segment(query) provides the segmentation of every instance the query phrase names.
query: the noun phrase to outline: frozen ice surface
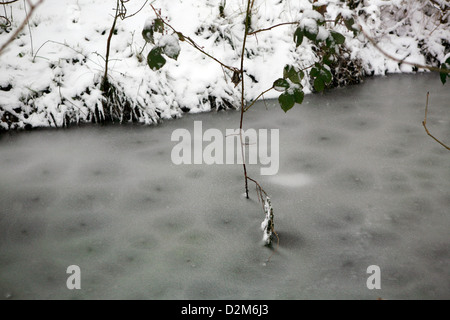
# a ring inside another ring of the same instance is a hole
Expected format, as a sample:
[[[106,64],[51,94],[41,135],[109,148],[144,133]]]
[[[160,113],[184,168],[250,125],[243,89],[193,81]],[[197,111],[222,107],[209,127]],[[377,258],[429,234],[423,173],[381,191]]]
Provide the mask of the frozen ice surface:
[[[241,165],[173,165],[170,158],[171,150],[175,143],[170,141],[172,131],[178,128],[193,130],[193,120],[203,120],[203,128],[231,129],[238,127],[239,115],[237,111],[191,115],[153,127],[129,126],[84,127],[67,130],[45,130],[0,134],[0,299],[287,299],[421,299],[450,298],[450,153],[427,136],[421,124],[424,116],[426,92],[430,90],[429,129],[444,141],[450,142],[449,92],[434,73],[414,75],[398,75],[368,79],[361,85],[328,91],[322,95],[307,95],[303,104],[296,106],[285,115],[274,102],[256,105],[246,114],[245,128],[280,128],[280,170],[278,176],[259,176],[259,166],[251,165],[249,170],[271,197],[280,244],[270,261],[266,261],[273,251],[261,245],[261,225],[264,213],[251,185],[251,201],[241,197],[244,185]],[[381,267],[381,290],[370,290],[366,288],[367,269],[371,264]],[[68,265],[78,265],[81,269],[81,290],[67,290]]]

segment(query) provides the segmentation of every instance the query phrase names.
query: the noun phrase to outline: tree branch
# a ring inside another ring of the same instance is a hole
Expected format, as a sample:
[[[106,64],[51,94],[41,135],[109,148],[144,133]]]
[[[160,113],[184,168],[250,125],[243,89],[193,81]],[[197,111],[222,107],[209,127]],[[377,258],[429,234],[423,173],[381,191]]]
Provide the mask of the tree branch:
[[[244,112],[245,112],[257,102],[259,98],[265,94],[266,93],[273,89],[273,87],[270,88],[264,91],[256,97],[252,103],[246,107],[244,108]]]
[[[16,30],[10,37],[0,48],[0,56],[3,52],[10,44],[19,34],[26,25],[27,25],[28,21],[37,7],[45,0],[40,0],[34,4],[29,0],[26,0],[30,7],[30,10],[20,25]],[[1,4],[6,4],[16,2],[14,1],[9,1],[11,2],[0,3]]]
[[[437,142],[442,145],[442,146],[448,150],[450,150],[450,147],[449,147],[445,144],[432,135],[429,131],[426,125],[427,120],[428,106],[429,92],[427,92],[426,106],[425,109],[425,115],[424,119],[422,123],[424,127],[427,134]]]
[[[437,72],[450,74],[450,70],[448,69],[440,68],[432,66],[424,65],[412,62],[405,61],[404,59],[399,59],[393,56],[381,48],[380,47],[373,38],[371,38],[361,25],[362,24],[358,24],[360,30],[365,37],[371,42],[374,47],[386,57],[399,63],[400,64],[404,64],[419,68]]]
[[[261,29],[248,33],[248,35],[254,35],[261,32],[268,31],[281,26],[288,25],[299,24],[299,22],[284,22],[286,23],[281,23],[267,28]]]
[[[237,68],[229,66],[225,64],[216,58],[206,52],[189,37],[187,37],[180,32],[175,29],[175,28],[165,21],[157,11],[151,3],[150,5],[159,19],[175,33],[180,36],[180,35],[183,36],[184,40],[193,47],[202,53],[218,63],[223,67],[233,72],[234,73],[239,71]]]
[[[0,2],[0,6],[1,5],[11,4],[18,1],[20,0],[13,0],[9,1],[4,1]]]

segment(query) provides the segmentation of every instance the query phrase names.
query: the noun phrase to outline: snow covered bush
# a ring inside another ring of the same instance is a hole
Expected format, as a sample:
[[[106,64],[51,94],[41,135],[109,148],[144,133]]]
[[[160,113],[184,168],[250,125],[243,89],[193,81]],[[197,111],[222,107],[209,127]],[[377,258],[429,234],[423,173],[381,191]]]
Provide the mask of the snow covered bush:
[[[306,35],[316,30],[306,18],[313,5],[319,9],[315,15],[323,13],[324,24],[345,37],[345,44],[339,44],[333,61],[324,68],[332,73],[332,81],[323,81],[326,87],[360,82],[364,75],[383,75],[390,72],[415,72],[417,68],[400,60],[438,67],[445,62],[450,51],[449,5],[446,0],[362,0],[358,1],[326,0],[315,1],[305,0],[256,0],[250,23],[250,32],[287,22],[300,22],[304,17],[303,25],[291,24],[248,36],[245,52],[246,63],[245,76],[246,85],[245,100],[251,101],[273,85],[274,79],[284,78],[283,70],[288,65],[297,70],[302,70],[325,58],[323,48],[312,41]],[[105,69],[106,42],[115,13],[115,0],[46,0],[34,13],[30,20],[30,28],[23,29],[0,57],[0,128],[6,130],[40,126],[61,127],[74,123],[101,121],[105,98],[101,88],[103,73]],[[133,0],[125,3],[129,14],[142,11],[116,25],[111,43],[109,79],[127,106],[112,116],[119,122],[131,121],[148,124],[180,116],[185,112],[200,112],[220,108],[239,108],[239,89],[226,73],[231,71],[223,68],[191,46],[180,44],[181,52],[177,59],[168,59],[164,67],[152,73],[141,53],[148,55],[150,46],[140,34],[148,18],[155,19],[155,14],[148,4],[142,8],[145,1]],[[161,9],[169,23],[190,37],[196,43],[226,65],[238,66],[245,18],[245,4],[241,1],[206,0],[194,1],[167,1],[155,0],[152,5]],[[0,44],[4,43],[19,26],[26,14],[23,0],[8,4],[6,12],[11,25],[0,30]],[[315,90],[314,81],[320,90],[323,84],[316,77],[328,80],[330,75],[324,70],[313,71],[312,68],[305,70],[301,83],[305,95]],[[356,35],[347,28],[361,25],[379,46],[399,60],[395,61],[385,56],[362,34]],[[301,46],[294,42],[292,36],[301,25],[308,28]],[[273,90],[264,94],[264,98],[277,98],[281,94]],[[334,21],[340,15],[344,20],[335,25]],[[321,39],[326,33],[320,32],[316,35]],[[356,25],[350,25],[352,16]],[[297,91],[297,102],[301,98]]]

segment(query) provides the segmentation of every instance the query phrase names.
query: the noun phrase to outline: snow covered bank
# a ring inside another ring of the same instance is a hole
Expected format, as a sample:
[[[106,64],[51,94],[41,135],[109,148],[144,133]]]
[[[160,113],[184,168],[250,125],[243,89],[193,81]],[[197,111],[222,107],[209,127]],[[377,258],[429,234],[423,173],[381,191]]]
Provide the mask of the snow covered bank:
[[[73,123],[97,121],[96,116],[103,111],[103,97],[100,85],[105,63],[107,37],[112,24],[116,0],[46,0],[36,11],[28,26],[0,57],[0,129],[11,129],[43,126],[60,127]],[[134,0],[126,3],[126,16],[136,14],[124,20],[118,20],[111,44],[110,65],[110,80],[120,93],[123,100],[122,116],[117,121],[136,121],[147,124],[179,116],[184,112],[202,112],[217,108],[237,107],[239,88],[234,86],[227,72],[214,61],[183,42],[178,60],[171,60],[159,71],[150,71],[145,58],[151,48],[142,37],[141,32],[147,19],[156,16],[148,3],[139,11],[145,1]],[[361,0],[357,1],[321,0],[328,5],[329,19],[333,20],[339,13],[359,15],[359,21],[378,42],[382,48],[398,58],[413,62],[437,66],[444,61],[450,50],[450,26],[446,1]],[[190,37],[206,51],[229,65],[238,66],[241,49],[245,5],[243,1],[204,0],[198,1],[177,0],[167,1],[155,0],[153,4],[172,25]],[[296,26],[288,25],[249,37],[245,69],[247,80],[246,99],[250,100],[271,86],[274,80],[280,76],[285,65],[307,66],[316,61],[317,53],[312,45],[306,41],[297,48],[291,38]],[[362,34],[355,38],[343,25],[341,31],[346,37],[346,50],[342,52],[339,74],[342,79],[334,84],[344,84],[356,74],[376,75],[391,72],[411,72],[414,68],[386,59]],[[283,22],[300,21],[304,10],[311,9],[311,0],[257,0],[252,17],[252,29],[266,28]],[[26,14],[22,0],[8,5],[3,5],[5,18],[12,21],[11,27],[0,27],[0,43],[4,43]],[[304,86],[310,93],[308,76],[304,78]],[[265,98],[274,98],[276,93],[268,93]]]

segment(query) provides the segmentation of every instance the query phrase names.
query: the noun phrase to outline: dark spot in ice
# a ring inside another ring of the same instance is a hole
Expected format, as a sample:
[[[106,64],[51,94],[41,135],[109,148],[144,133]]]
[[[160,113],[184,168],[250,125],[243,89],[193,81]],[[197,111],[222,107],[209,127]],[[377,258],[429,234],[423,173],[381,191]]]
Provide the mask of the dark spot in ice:
[[[402,134],[410,137],[414,134],[422,134],[422,127],[405,124],[400,124],[396,126],[395,126],[393,130],[396,133]]]
[[[420,274],[418,274],[417,267],[415,271],[412,266],[409,267],[385,265],[387,266],[380,266],[382,273],[382,286],[385,285],[385,288],[394,287],[398,290],[399,289],[403,289],[409,286],[417,281],[417,279],[421,279]]]
[[[341,266],[344,269],[354,269],[352,268],[356,265],[355,264],[354,262],[350,260],[347,260],[343,262]]]
[[[340,189],[345,189],[356,192],[363,192],[372,189],[374,184],[374,180],[371,174],[364,171],[347,169],[335,175],[333,181],[335,186]]]
[[[337,206],[330,209],[328,209],[315,216],[315,221],[317,226],[325,230],[351,229],[354,226],[359,226],[364,222],[365,216],[362,212],[356,209],[350,207],[342,206]]]
[[[91,210],[102,207],[109,203],[111,196],[106,190],[84,189],[74,192],[63,199],[63,203],[66,207],[77,211],[82,210]]]
[[[154,248],[158,245],[158,241],[157,240],[154,236],[147,234],[141,234],[143,235],[138,235],[129,240],[132,247],[138,249],[149,250]]]
[[[450,208],[450,193],[446,193],[448,194],[444,194],[441,198],[440,196],[439,201],[443,206],[445,208]]]
[[[320,174],[326,172],[334,166],[333,162],[327,159],[325,159],[319,154],[315,154],[301,153],[300,155],[296,154],[291,158],[289,160],[284,166],[289,166],[291,165],[296,166],[292,169],[294,170],[311,174]]]
[[[387,158],[395,159],[402,158],[408,155],[408,153],[403,149],[399,147],[391,146],[390,146],[386,148],[383,153]]]
[[[389,171],[384,173],[381,177],[383,182],[383,190],[388,193],[405,194],[413,191],[413,189],[410,185],[408,176],[400,172]]]
[[[426,216],[430,214],[432,211],[432,206],[430,200],[426,198],[410,198],[405,201],[404,205],[406,209],[406,211],[414,213],[417,215],[422,215]]]
[[[432,179],[433,177],[433,175],[429,172],[422,170],[414,170],[411,172],[413,177],[423,180]]]
[[[206,216],[206,222],[208,226],[220,232],[235,232],[240,231],[246,220],[243,216],[239,215],[232,211],[227,210],[224,208],[220,214],[210,214]]]
[[[427,157],[422,157],[415,161],[419,166],[429,168],[440,166],[441,162],[439,158],[440,157],[425,156]]]
[[[179,232],[188,228],[192,223],[192,219],[190,219],[185,215],[181,214],[180,216],[173,214],[167,214],[166,216],[153,219],[152,223],[152,227],[156,229],[160,233],[169,235],[173,235],[173,233]]]
[[[106,220],[102,218],[100,213],[94,215],[90,213],[79,213],[73,212],[71,216],[64,219],[61,219],[51,225],[52,229],[58,239],[60,238],[63,239],[70,236],[75,237],[84,236],[89,234],[93,234],[101,229],[107,225]]]
[[[342,123],[343,126],[351,130],[358,131],[364,131],[371,130],[378,127],[379,125],[378,121],[376,119],[372,118],[350,117],[352,118],[346,118]]]
[[[305,247],[306,243],[306,242],[305,238],[301,236],[298,232],[282,231],[277,231],[278,236],[280,241],[280,246],[285,248],[292,249],[301,249]],[[276,242],[276,237],[275,240]]]
[[[186,177],[194,179],[197,179],[203,177],[205,174],[206,173],[202,170],[192,170],[188,172],[187,171]]]
[[[438,273],[439,278],[445,279],[450,279],[450,269],[448,267],[450,264],[450,243],[447,239],[442,241],[423,245],[416,250],[417,255],[428,267],[429,272],[433,271]],[[448,282],[450,286],[450,280]]]
[[[187,299],[212,299],[214,300],[226,298],[228,296],[232,296],[233,292],[229,290],[222,284],[218,282],[212,281],[203,280],[199,280],[191,283],[187,288],[185,293]]]
[[[41,218],[37,217],[27,217],[26,220],[23,218],[18,218],[14,223],[8,224],[0,224],[0,243],[13,243],[30,244],[39,239],[45,234],[46,230],[46,224]]]
[[[432,204],[429,199],[423,198],[404,198],[392,212],[388,214],[389,219],[392,225],[399,227],[410,227],[415,226],[419,224],[421,220],[425,219],[434,213]]]
[[[145,195],[142,200],[143,200],[144,203],[148,203],[153,201],[153,200],[150,196],[146,195]]]
[[[346,142],[349,138],[342,134],[325,128],[321,128],[312,131],[307,134],[303,140],[309,143],[310,145],[320,147],[326,147],[335,148],[340,146]]]
[[[429,244],[424,245],[416,250],[418,255],[426,259],[426,262],[436,267],[437,266],[445,267],[447,273],[449,273],[448,266],[450,262],[450,242],[440,242]]]
[[[390,172],[390,171],[384,174],[383,173],[383,178],[390,182],[404,182],[408,181],[408,177],[406,175],[399,172]]]
[[[385,247],[389,247],[394,245],[395,243],[399,242],[400,238],[396,233],[385,230],[383,230],[379,228],[375,229],[371,229],[363,231],[362,230],[362,234],[363,238],[367,240],[371,246]]]

